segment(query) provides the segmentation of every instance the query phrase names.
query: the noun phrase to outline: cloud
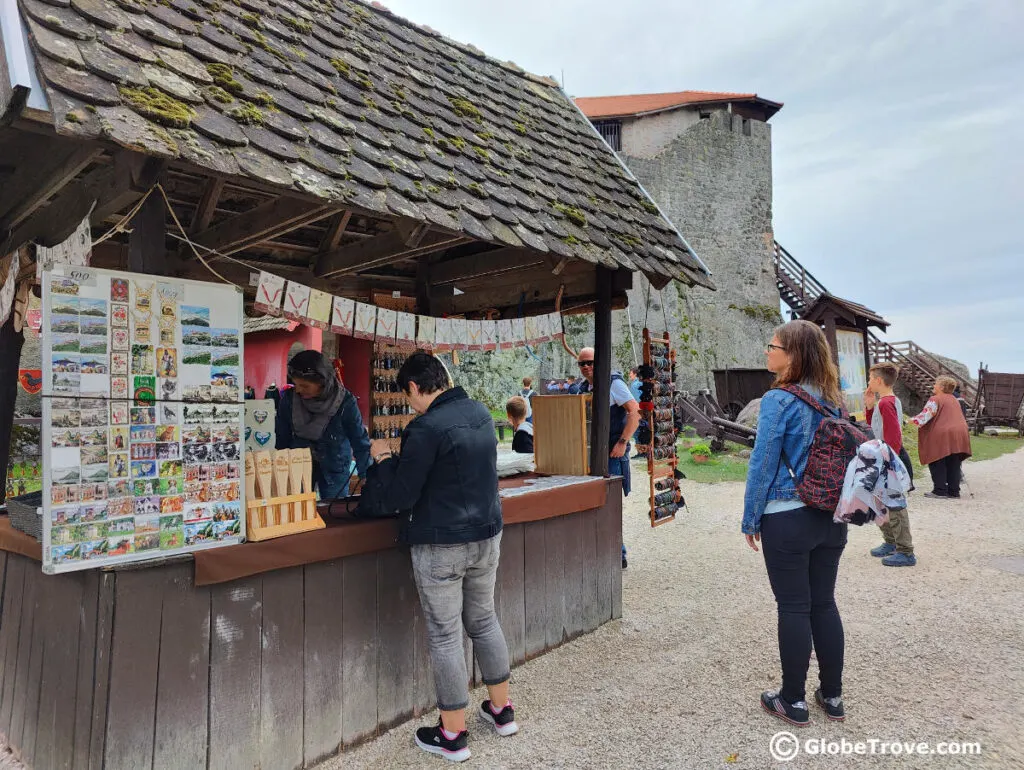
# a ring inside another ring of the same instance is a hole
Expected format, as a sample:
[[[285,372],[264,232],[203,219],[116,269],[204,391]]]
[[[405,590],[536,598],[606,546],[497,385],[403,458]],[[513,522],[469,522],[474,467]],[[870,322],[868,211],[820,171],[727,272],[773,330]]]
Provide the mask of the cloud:
[[[391,10],[537,73],[562,77],[570,94],[587,96],[692,89],[755,92],[786,105],[773,119],[774,225],[777,238],[833,291],[884,312],[894,323],[893,338],[912,338],[942,354],[989,360],[1007,370],[1024,372],[1024,314],[1006,311],[1024,296],[1024,238],[1018,225],[1024,205],[1024,153],[1018,152],[1024,124],[1024,101],[1019,95],[1024,69],[1019,37],[1024,24],[1024,4],[1016,0],[878,0],[869,4],[794,0],[772,3],[755,0],[610,2],[606,0],[521,0],[513,4],[468,0],[392,0]]]

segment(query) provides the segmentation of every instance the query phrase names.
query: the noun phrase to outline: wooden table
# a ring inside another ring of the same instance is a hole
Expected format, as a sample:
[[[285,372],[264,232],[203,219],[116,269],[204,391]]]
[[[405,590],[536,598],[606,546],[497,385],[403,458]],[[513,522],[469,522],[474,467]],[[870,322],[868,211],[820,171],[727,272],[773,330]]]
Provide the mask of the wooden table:
[[[407,550],[394,542],[394,521],[353,522],[275,541],[217,549],[201,556],[249,563],[244,576],[222,582],[212,572],[206,585],[196,585],[201,565],[190,561],[44,576],[32,555],[9,545],[0,525],[0,569],[4,579],[0,621],[0,732],[26,764],[37,767],[145,770],[149,768],[290,770],[314,763],[434,707],[433,682],[420,610]],[[515,666],[621,615],[621,479],[588,479],[570,490],[503,491],[506,518],[496,592],[498,613]],[[296,539],[331,536],[333,546],[304,563]],[[267,549],[265,569],[253,571],[243,549]],[[471,642],[466,640],[467,661],[472,661]]]

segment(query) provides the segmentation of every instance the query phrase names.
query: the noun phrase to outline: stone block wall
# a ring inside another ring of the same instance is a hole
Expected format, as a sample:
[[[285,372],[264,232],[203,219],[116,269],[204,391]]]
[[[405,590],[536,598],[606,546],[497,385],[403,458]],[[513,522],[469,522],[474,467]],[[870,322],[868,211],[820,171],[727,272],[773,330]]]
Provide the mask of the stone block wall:
[[[771,129],[767,123],[746,119],[722,109],[700,119],[694,111],[678,110],[623,124],[623,160],[712,271],[718,292],[672,284],[659,293],[639,276],[630,295],[630,312],[635,342],[639,347],[645,314],[650,328],[662,330],[668,317],[669,331],[679,352],[680,386],[689,389],[713,387],[712,369],[763,366],[764,347],[781,318],[773,267]],[[619,312],[614,322],[616,352],[619,366],[632,366],[633,355],[626,312]]]

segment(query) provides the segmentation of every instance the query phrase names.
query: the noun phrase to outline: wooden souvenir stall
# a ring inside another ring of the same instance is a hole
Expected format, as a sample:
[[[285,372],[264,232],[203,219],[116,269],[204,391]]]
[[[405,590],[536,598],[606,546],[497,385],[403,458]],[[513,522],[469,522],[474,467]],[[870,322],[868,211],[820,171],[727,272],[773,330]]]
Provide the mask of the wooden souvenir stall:
[[[357,0],[322,14],[307,0],[298,0],[286,11],[270,7],[265,28],[254,30],[230,3],[8,3],[0,16],[0,121],[0,259],[18,254],[11,289],[34,283],[37,247],[57,247],[77,231],[92,236],[88,271],[116,271],[153,288],[150,334],[154,361],[162,329],[173,331],[178,367],[206,367],[211,395],[199,426],[225,413],[244,431],[238,405],[212,396],[234,386],[231,372],[213,372],[214,331],[244,328],[215,318],[229,303],[178,301],[176,322],[160,326],[158,286],[203,284],[231,294],[249,313],[270,311],[364,344],[365,360],[352,365],[372,381],[373,348],[396,349],[409,340],[409,312],[372,303],[381,291],[414,301],[414,346],[486,349],[538,338],[527,322],[556,311],[595,314],[598,381],[610,379],[612,308],[623,308],[636,271],[660,288],[674,280],[712,288],[708,273],[677,232],[555,83],[520,72]],[[34,768],[297,768],[312,764],[433,707],[432,678],[407,551],[397,544],[396,522],[338,519],[325,507],[311,512],[305,457],[289,453],[245,479],[239,458],[223,459],[225,483],[241,483],[239,532],[322,521],[325,527],[257,541],[164,553],[154,560],[95,562],[75,571],[44,575],[44,544],[0,521],[0,732],[23,763]],[[608,473],[608,390],[593,393],[588,476],[515,478],[502,483],[504,529],[497,593],[498,610],[516,665],[621,615],[621,484]],[[6,314],[0,314],[0,443],[9,434],[21,334]],[[166,376],[131,373],[124,396],[130,412],[160,398]],[[188,427],[182,398],[178,440],[134,442],[179,444],[184,467],[186,430],[200,447],[242,443]],[[79,435],[78,473],[99,481],[99,452],[83,454]],[[374,430],[402,421],[388,390]],[[186,307],[209,308],[209,326],[182,323]],[[140,481],[161,484],[160,466],[145,466]],[[196,543],[208,543],[205,524],[192,533]],[[129,310],[146,291],[128,291]]]

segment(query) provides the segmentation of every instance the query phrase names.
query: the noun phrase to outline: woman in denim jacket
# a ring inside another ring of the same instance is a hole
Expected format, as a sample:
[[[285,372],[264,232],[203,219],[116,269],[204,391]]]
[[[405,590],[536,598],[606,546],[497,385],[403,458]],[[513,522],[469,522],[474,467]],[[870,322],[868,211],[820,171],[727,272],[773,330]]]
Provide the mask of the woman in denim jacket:
[[[785,390],[769,390],[761,400],[756,440],[747,475],[742,531],[750,548],[756,551],[761,542],[768,576],[778,606],[778,635],[782,672],[782,690],[762,693],[761,704],[768,713],[796,726],[810,724],[805,695],[805,683],[813,644],[818,659],[820,685],[814,698],[830,720],[842,721],[845,717],[841,696],[844,643],[843,625],[834,598],[838,565],[847,540],[847,525],[834,523],[828,512],[803,505],[794,487],[806,467],[811,444],[822,415]],[[838,415],[842,399],[837,369],[824,334],[818,326],[803,320],[789,322],[776,330],[767,350],[767,368],[777,376],[775,385],[799,385]]]

